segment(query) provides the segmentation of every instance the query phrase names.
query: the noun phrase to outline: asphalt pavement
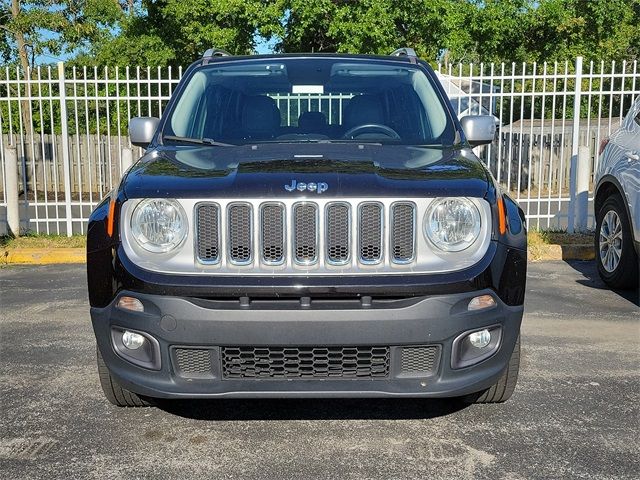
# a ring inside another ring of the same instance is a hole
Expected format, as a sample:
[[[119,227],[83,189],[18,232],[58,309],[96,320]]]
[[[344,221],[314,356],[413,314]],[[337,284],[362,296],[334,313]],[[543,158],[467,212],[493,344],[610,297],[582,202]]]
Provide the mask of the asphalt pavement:
[[[553,478],[638,478],[640,474],[640,311],[636,293],[619,294],[604,288],[590,262],[549,262],[529,265],[526,311],[522,331],[522,363],[518,386],[512,400],[500,405],[474,405],[466,407],[454,401],[400,399],[352,400],[227,400],[163,402],[159,408],[117,409],[102,397],[95,366],[95,344],[89,319],[84,265],[0,268],[0,479],[246,478],[445,478],[460,479],[491,478],[512,479]]]

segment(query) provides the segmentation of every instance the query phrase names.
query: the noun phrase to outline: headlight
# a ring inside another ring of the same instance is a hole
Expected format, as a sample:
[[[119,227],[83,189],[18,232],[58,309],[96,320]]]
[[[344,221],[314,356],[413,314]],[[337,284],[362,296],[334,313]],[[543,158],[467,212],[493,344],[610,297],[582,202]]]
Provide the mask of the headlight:
[[[177,201],[170,199],[145,199],[136,206],[131,219],[131,228],[134,237],[141,247],[151,252],[167,252],[174,249],[181,244],[187,234],[188,228],[186,215],[182,207]]]
[[[462,197],[458,198],[437,198],[430,205],[427,211],[424,225],[426,236],[437,248],[447,252],[456,252],[464,250],[473,244],[478,237],[481,227],[480,214],[475,204],[467,198]]]

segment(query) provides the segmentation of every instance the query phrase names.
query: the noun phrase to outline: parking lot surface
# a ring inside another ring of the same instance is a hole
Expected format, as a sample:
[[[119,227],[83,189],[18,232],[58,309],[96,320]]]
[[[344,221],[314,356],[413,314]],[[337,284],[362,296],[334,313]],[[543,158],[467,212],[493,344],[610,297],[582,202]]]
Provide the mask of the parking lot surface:
[[[604,289],[591,262],[530,264],[522,343],[523,353],[520,379],[514,396],[506,404],[462,406],[459,402],[409,399],[343,400],[228,400],[163,402],[158,408],[117,409],[102,397],[95,366],[95,344],[89,318],[84,266],[13,267],[0,269],[0,479],[109,478],[501,478],[514,479],[547,478],[638,478],[640,467],[640,373],[640,311],[635,293],[621,294]]]

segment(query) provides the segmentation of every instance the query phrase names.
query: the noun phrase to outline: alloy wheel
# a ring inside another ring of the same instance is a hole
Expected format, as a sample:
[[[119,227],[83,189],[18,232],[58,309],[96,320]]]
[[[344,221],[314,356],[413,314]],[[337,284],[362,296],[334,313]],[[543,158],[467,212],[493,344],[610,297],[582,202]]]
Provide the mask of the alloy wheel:
[[[603,267],[607,272],[611,273],[615,271],[619,265],[622,254],[622,223],[618,214],[613,210],[608,210],[602,221],[599,233],[599,254],[601,263]]]

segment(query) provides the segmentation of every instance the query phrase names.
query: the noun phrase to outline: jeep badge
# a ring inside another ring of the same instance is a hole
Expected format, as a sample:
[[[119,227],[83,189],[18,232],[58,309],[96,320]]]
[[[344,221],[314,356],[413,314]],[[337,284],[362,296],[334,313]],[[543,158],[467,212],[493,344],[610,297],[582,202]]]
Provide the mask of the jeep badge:
[[[314,182],[307,183],[301,182],[297,182],[294,178],[289,185],[285,185],[284,187],[287,191],[292,192],[296,190],[301,191],[318,192],[316,193],[320,194],[328,190],[329,187],[327,183],[323,182],[314,183]]]

